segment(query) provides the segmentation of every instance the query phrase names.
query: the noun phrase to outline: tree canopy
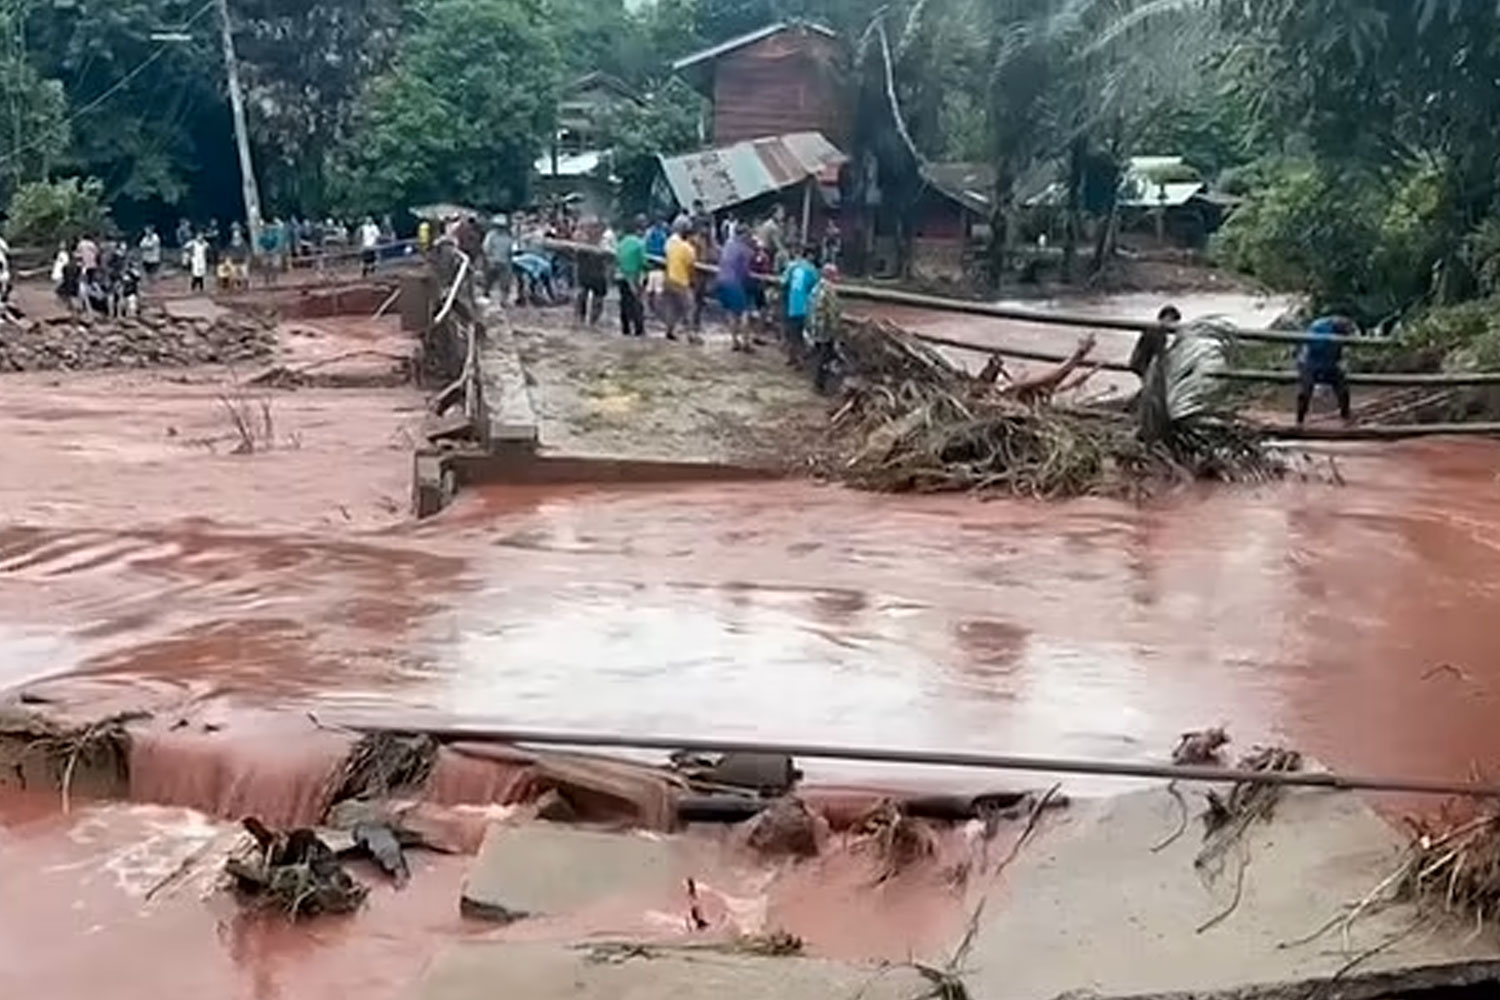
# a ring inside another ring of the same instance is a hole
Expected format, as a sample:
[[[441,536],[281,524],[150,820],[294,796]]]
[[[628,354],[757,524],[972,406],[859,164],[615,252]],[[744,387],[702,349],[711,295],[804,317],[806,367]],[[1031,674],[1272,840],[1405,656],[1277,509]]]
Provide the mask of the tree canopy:
[[[525,202],[532,166],[554,140],[556,97],[565,82],[597,69],[623,80],[646,98],[600,122],[622,184],[621,212],[643,205],[656,157],[697,143],[698,99],[669,71],[673,59],[780,19],[814,20],[839,32],[843,54],[837,67],[852,125],[854,205],[878,189],[884,222],[900,231],[902,214],[924,190],[930,163],[959,160],[989,165],[996,175],[992,246],[997,263],[1025,232],[1025,211],[1045,188],[1069,252],[1092,234],[1095,266],[1108,255],[1119,182],[1130,156],[1181,155],[1204,178],[1249,199],[1220,240],[1222,258],[1263,278],[1326,298],[1364,298],[1375,311],[1492,292],[1499,271],[1500,7],[1455,0],[648,0],[229,0],[264,200],[272,213],[387,212],[433,200],[503,207]],[[69,177],[96,178],[103,201],[125,225],[147,217],[238,215],[239,191],[215,6],[198,0],[0,0],[0,200],[27,184]]]

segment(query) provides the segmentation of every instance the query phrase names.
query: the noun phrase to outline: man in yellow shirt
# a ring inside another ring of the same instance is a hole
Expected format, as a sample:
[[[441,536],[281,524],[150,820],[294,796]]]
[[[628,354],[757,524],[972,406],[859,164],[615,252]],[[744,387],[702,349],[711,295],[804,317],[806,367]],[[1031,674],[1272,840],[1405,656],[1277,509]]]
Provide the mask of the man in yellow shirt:
[[[683,219],[673,226],[673,233],[666,245],[666,263],[665,286],[662,299],[662,312],[668,339],[675,340],[678,327],[684,323],[691,314],[693,303],[693,283],[697,253],[691,241],[687,238],[689,226]],[[696,334],[689,332],[691,342],[697,343],[699,339]]]

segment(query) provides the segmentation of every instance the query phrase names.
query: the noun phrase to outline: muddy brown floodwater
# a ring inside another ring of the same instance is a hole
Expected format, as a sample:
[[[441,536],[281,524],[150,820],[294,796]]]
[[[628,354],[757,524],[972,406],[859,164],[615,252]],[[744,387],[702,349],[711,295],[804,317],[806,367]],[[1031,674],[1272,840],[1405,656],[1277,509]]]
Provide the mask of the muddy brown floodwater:
[[[129,374],[7,378],[0,404],[0,440],[9,456],[0,483],[0,683],[84,712],[148,706],[172,721],[133,751],[131,789],[143,803],[93,804],[59,817],[53,800],[0,799],[0,993],[65,996],[391,997],[441,942],[467,932],[453,909],[466,858],[427,860],[398,906],[383,888],[358,920],[296,928],[245,919],[203,885],[182,886],[148,903],[144,896],[190,851],[234,831],[170,804],[293,817],[341,752],[307,717],[400,721],[455,715],[525,726],[1160,760],[1184,729],[1226,724],[1240,745],[1282,740],[1342,770],[1463,779],[1500,762],[1500,676],[1489,617],[1500,613],[1500,445],[1439,441],[1324,451],[1347,485],[1294,481],[1252,489],[1191,489],[1142,505],[1094,499],[1055,504],[862,494],[806,482],[583,489],[491,488],[467,492],[435,521],[402,522],[410,434],[421,405],[411,390],[305,390],[275,395],[276,446],[254,456],[228,454],[218,382]],[[311,326],[293,353],[304,360],[386,347],[387,328]],[[885,780],[1020,784],[1036,779],[899,771]],[[163,948],[195,956],[163,977]],[[854,780],[868,773],[819,764],[817,775]],[[245,736],[229,744],[200,737],[223,730]]]
[[[0,535],[0,682],[11,685],[53,677],[52,691],[85,685],[118,700],[142,696],[403,720],[424,713],[459,714],[521,725],[1135,758],[1158,757],[1182,729],[1225,723],[1240,740],[1284,739],[1340,768],[1457,777],[1500,758],[1489,614],[1500,610],[1499,448],[1481,443],[1431,442],[1336,454],[1346,487],[1315,483],[1187,492],[1146,506],[1091,500],[1049,505],[955,497],[895,498],[802,483],[563,491],[500,489],[469,493],[437,522],[345,536],[233,532],[202,523],[86,530],[13,526]]]

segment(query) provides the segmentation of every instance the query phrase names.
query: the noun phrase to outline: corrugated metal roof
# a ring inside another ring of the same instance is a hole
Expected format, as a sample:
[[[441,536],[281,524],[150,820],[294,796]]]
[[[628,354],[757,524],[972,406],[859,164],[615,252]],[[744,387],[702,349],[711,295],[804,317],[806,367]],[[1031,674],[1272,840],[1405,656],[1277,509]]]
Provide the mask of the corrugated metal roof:
[[[996,181],[996,169],[987,163],[926,163],[921,170],[923,177],[933,188],[974,213],[987,216],[991,213],[993,192]]]
[[[825,26],[813,22],[792,20],[774,23],[676,60],[672,65],[673,71],[680,71],[706,61],[711,61],[736,50],[794,28],[815,32],[829,38],[837,38],[837,33]]]
[[[837,184],[839,167],[848,162],[848,157],[818,132],[804,132],[743,142],[725,147],[660,159],[668,183],[679,204],[685,208],[700,199],[708,211],[718,211],[815,178],[822,184]]]
[[[1159,184],[1147,183],[1130,190],[1121,190],[1120,204],[1127,207],[1179,207],[1185,204],[1195,196],[1205,191],[1207,187],[1202,181],[1190,181]]]
[[[604,160],[607,152],[598,150],[567,154],[560,154],[557,159],[555,175],[553,169],[553,161],[551,155],[545,155],[536,160],[533,168],[535,173],[543,176],[574,177],[592,175]]]

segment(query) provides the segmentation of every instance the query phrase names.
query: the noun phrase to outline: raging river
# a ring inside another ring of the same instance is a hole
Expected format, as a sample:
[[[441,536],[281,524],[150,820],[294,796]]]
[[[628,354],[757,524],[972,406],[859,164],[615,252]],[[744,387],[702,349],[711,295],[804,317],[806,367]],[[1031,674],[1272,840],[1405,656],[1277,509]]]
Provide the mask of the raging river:
[[[274,811],[302,794],[301,743],[281,739],[281,718],[412,720],[457,716],[519,726],[1157,760],[1183,730],[1224,724],[1240,746],[1281,740],[1339,769],[1462,779],[1500,759],[1499,672],[1489,614],[1500,614],[1500,446],[1451,440],[1325,451],[1343,485],[1318,477],[1247,489],[1195,489],[1141,505],[1092,499],[1056,504],[871,495],[802,481],[654,487],[476,488],[433,522],[404,522],[407,439],[420,399],[404,390],[300,395],[284,418],[303,427],[297,449],[255,458],[181,452],[193,418],[214,409],[207,391],[153,386],[124,401],[114,381],[18,380],[1,403],[0,686],[113,710],[142,704],[244,731],[246,744],[279,764],[166,752],[138,762],[132,788],[151,805],[111,807],[78,824],[24,797],[0,805],[0,992],[10,995],[164,996],[146,942],[181,941],[172,995],[301,996],[361,995],[411,965],[389,942],[458,932],[450,901],[459,866],[437,858],[400,909],[375,898],[361,935],[337,928],[311,935],[239,923],[228,911],[204,927],[179,905],[145,929],[110,887],[148,874],[153,836],[213,837],[176,803],[214,800]],[[55,883],[99,857],[109,861],[79,900],[58,896]],[[950,330],[976,321],[932,320]]]

